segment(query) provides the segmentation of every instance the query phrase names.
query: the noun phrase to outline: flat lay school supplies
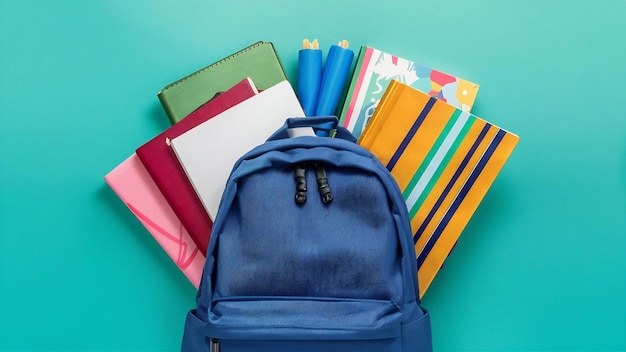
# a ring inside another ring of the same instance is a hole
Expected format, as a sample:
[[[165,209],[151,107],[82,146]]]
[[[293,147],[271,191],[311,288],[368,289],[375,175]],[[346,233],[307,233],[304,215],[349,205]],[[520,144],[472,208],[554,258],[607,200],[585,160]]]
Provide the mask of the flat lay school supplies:
[[[172,126],[138,147],[132,155],[106,175],[104,179],[198,290],[197,306],[187,314],[182,347],[184,351],[307,351],[330,350],[388,351],[432,351],[429,313],[419,305],[464,229],[518,143],[520,137],[470,113],[479,89],[477,84],[365,45],[361,46],[356,62],[346,39],[330,46],[326,58],[318,40],[305,39],[297,53],[297,82],[295,92],[273,43],[260,41],[164,87],[157,96]]]

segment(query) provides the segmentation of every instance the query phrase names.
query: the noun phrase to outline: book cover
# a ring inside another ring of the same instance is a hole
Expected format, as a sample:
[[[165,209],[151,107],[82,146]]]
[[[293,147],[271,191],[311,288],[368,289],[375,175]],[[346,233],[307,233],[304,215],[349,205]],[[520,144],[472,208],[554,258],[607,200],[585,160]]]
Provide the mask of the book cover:
[[[403,193],[411,221],[417,259],[420,294],[424,294],[455,244],[463,230],[519,141],[519,137],[484,120],[405,84],[392,79],[370,121],[357,143],[371,151],[391,172]]]
[[[471,111],[474,102],[480,85],[437,70],[368,46],[363,46],[360,50],[345,100],[340,115],[340,122],[358,138],[373,114],[384,92],[391,80],[396,80],[436,97],[464,111]]]
[[[104,177],[105,181],[154,238],[194,286],[198,289],[205,261],[205,257],[199,250],[182,224],[178,219],[171,208],[161,194],[136,155],[132,155],[111,171]]]
[[[261,144],[273,133],[282,126],[287,118],[305,116],[301,106],[290,83],[286,80],[265,90],[235,106],[221,113],[191,130],[170,141],[177,157],[194,187],[210,217],[214,221],[228,177],[235,162],[248,151]]]
[[[195,72],[165,87],[158,93],[158,97],[166,113],[172,124],[178,122],[219,93],[225,91],[246,77],[250,77],[256,85],[259,90],[264,90],[282,81],[287,79],[285,72],[277,52],[272,43],[260,41]]]
[[[203,105],[183,119],[149,141],[136,149],[136,153],[145,168],[162,194],[191,236],[202,253],[206,254],[212,226],[212,222],[202,204],[180,164],[173,150],[168,142],[220,113],[255,95],[258,91],[250,78],[245,78],[234,86]]]

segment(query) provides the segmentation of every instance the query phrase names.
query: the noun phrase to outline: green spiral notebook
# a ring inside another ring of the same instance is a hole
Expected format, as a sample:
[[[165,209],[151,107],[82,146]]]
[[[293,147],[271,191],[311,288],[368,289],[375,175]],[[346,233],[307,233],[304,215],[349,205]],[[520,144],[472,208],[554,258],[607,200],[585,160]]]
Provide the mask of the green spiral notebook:
[[[158,97],[166,113],[172,124],[178,122],[219,93],[225,91],[247,77],[251,78],[259,90],[264,90],[278,83],[287,79],[285,72],[277,52],[272,43],[260,41],[166,86],[158,93]]]

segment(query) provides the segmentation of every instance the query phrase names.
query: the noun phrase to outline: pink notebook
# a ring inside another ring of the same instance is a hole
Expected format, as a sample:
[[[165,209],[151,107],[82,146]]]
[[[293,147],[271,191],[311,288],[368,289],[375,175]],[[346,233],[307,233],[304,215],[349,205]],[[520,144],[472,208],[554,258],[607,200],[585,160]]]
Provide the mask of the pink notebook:
[[[250,79],[246,78],[227,91],[220,94],[172,126],[137,149],[136,154],[160,191],[186,229],[202,253],[205,255],[212,227],[212,223],[198,196],[180,164],[174,152],[168,142],[220,113],[255,95],[258,91]]]
[[[195,287],[198,288],[202,274],[205,258],[152,180],[136,154],[133,154],[104,177],[106,182],[155,239]]]

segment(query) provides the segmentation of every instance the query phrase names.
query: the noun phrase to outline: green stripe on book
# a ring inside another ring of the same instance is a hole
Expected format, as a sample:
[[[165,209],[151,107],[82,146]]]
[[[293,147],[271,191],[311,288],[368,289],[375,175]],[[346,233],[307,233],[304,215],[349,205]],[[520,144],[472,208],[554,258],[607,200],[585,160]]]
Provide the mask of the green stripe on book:
[[[463,141],[476,120],[476,119],[473,115],[465,125],[459,136],[455,141],[452,147],[446,156],[441,165],[438,169],[435,175],[429,180],[428,184],[413,206],[410,210],[410,219],[412,219],[425,201],[426,199],[446,168],[452,158],[457,152],[459,149],[459,147]]]
[[[410,216],[412,218],[426,198],[443,172],[447,167],[452,157],[455,153],[464,139],[476,118],[465,112],[458,110],[457,109],[434,144],[422,165],[413,177],[407,189],[404,193]]]

